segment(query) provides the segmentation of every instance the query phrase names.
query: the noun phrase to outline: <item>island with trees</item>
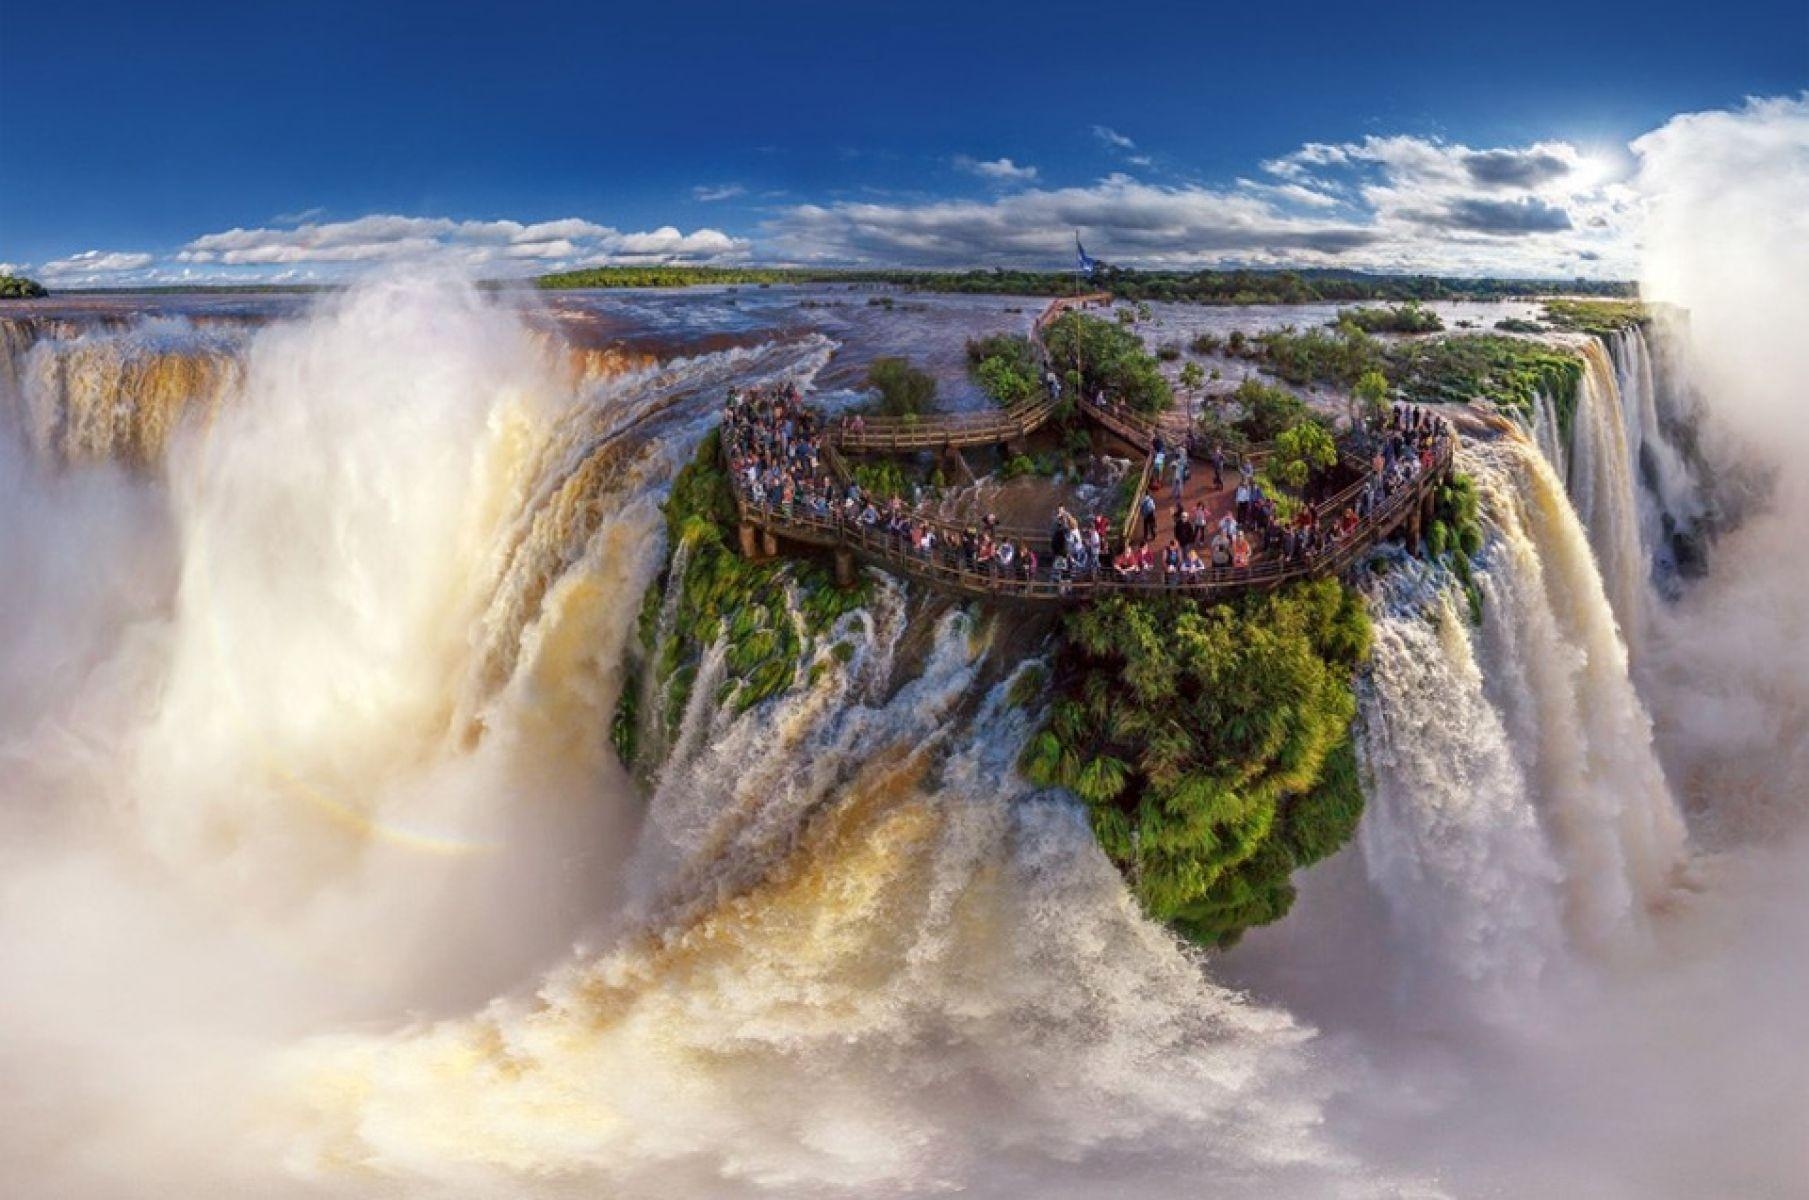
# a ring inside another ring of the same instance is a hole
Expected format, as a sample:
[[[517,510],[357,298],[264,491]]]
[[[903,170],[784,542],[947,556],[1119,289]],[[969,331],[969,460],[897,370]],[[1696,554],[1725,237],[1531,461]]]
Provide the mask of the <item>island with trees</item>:
[[[0,299],[21,299],[40,298],[48,295],[47,290],[35,280],[26,277],[9,274],[0,274]]]

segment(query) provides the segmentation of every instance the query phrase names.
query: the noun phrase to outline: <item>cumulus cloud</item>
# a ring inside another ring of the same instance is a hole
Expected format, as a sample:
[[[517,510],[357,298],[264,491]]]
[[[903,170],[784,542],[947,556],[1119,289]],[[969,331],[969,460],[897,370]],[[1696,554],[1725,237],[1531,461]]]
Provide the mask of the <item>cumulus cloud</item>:
[[[1615,179],[1609,166],[1565,142],[1542,142],[1520,147],[1477,148],[1421,137],[1399,135],[1338,144],[1308,143],[1292,153],[1263,164],[1265,172],[1285,185],[1353,198],[1366,210],[1382,241],[1406,251],[1417,245],[1428,264],[1443,270],[1490,270],[1505,273],[1558,273],[1577,261],[1605,264],[1621,275],[1631,274],[1640,200],[1627,183]]]
[[[1474,197],[1461,197],[1450,201],[1444,209],[1427,214],[1426,221],[1448,228],[1502,236],[1514,236],[1527,233],[1564,231],[1572,228],[1570,216],[1565,209],[1532,197],[1523,197],[1511,200],[1497,200]]]
[[[717,202],[741,196],[746,193],[746,187],[738,183],[730,183],[715,185],[698,185],[692,188],[693,199],[702,202]]]
[[[1231,186],[1158,186],[1118,174],[1085,186],[1023,190],[991,200],[801,205],[766,226],[774,247],[795,260],[868,264],[1045,266],[1065,259],[1075,230],[1083,230],[1091,251],[1117,263],[1144,267],[1269,266],[1295,265],[1463,274],[1564,277],[1583,272],[1624,277],[1631,273],[1640,199],[1606,167],[1565,142],[1546,142],[1523,147],[1474,148],[1410,135],[1337,144],[1311,143],[1262,164],[1267,180],[1239,179]],[[1132,139],[1104,125],[1093,134],[1117,153],[1136,148]]]
[[[139,252],[89,250],[64,258],[47,261],[38,268],[38,274],[44,281],[67,285],[98,285],[130,281],[128,277],[149,267],[155,262],[155,255]]]
[[[942,201],[924,204],[847,203],[797,206],[767,225],[775,246],[799,260],[943,266],[979,263],[1044,266],[1069,254],[1075,229],[1086,231],[1090,248],[1115,260],[1165,266],[1196,266],[1233,257],[1251,262],[1328,261],[1372,242],[1372,232],[1348,223],[1288,215],[1266,198],[1199,187],[1160,187],[1117,174],[1090,186],[1022,191],[990,201]]]
[[[194,238],[175,256],[178,263],[227,267],[312,266],[342,269],[355,264],[447,258],[474,269],[510,274],[531,273],[568,266],[642,262],[713,262],[745,257],[749,243],[708,227],[686,234],[669,225],[649,232],[625,232],[576,217],[528,224],[511,220],[472,221],[379,214],[340,222],[303,224],[294,228],[238,228]]]
[[[955,157],[955,165],[961,169],[996,183],[1008,184],[1033,182],[1038,176],[1038,169],[1031,165],[1018,165],[1009,156],[993,160],[977,160],[964,155]]]
[[[1524,150],[1501,149],[1473,152],[1464,155],[1461,161],[1473,180],[1482,185],[1529,188],[1561,178],[1570,172],[1574,164],[1574,155],[1560,152],[1569,148],[1532,147]]]

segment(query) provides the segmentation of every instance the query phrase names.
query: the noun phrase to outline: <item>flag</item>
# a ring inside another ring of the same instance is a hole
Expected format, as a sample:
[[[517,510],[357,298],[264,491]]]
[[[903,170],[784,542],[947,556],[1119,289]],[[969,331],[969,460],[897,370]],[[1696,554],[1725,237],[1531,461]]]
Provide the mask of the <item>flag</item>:
[[[1087,275],[1093,275],[1097,262],[1087,254],[1081,242],[1079,234],[1076,230],[1076,244],[1078,268],[1081,272]]]

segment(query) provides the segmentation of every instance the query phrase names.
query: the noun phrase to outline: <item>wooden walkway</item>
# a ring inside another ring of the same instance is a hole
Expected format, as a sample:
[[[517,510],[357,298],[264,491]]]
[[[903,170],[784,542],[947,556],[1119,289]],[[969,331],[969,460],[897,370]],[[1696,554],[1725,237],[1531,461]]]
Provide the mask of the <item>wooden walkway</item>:
[[[1047,603],[1074,603],[1114,594],[1146,597],[1174,593],[1218,599],[1253,590],[1269,589],[1294,580],[1341,574],[1373,546],[1404,527],[1413,541],[1427,518],[1436,488],[1449,473],[1455,445],[1454,434],[1440,440],[1433,466],[1379,502],[1348,537],[1336,540],[1306,559],[1285,560],[1274,554],[1261,555],[1243,568],[1208,568],[1191,579],[1165,579],[1160,568],[1146,576],[1121,577],[1108,563],[1089,575],[1065,578],[1054,576],[1049,561],[1041,561],[1036,576],[1026,576],[1016,563],[1002,572],[967,567],[960,543],[963,527],[935,520],[918,520],[936,531],[937,549],[928,557],[911,549],[905,538],[833,513],[816,514],[797,504],[788,512],[776,504],[757,504],[737,489],[744,551],[757,555],[754,531],[764,534],[766,555],[778,553],[777,539],[836,550],[838,577],[852,578],[852,562],[858,560],[947,591],[984,600]],[[1321,504],[1324,511],[1339,514],[1370,481],[1366,476]],[[1017,535],[1045,551],[1047,533]]]
[[[960,542],[967,526],[913,513],[912,522],[934,530],[937,549],[927,556],[913,549],[905,537],[834,512],[816,513],[799,502],[788,509],[775,502],[756,503],[730,473],[740,517],[742,550],[751,556],[778,554],[778,540],[833,549],[839,577],[848,582],[857,559],[949,592],[984,600],[1066,604],[1111,595],[1151,597],[1167,593],[1216,599],[1344,572],[1377,543],[1404,528],[1416,546],[1422,525],[1429,522],[1436,487],[1449,475],[1457,437],[1447,428],[1437,445],[1433,466],[1377,503],[1349,536],[1331,541],[1305,559],[1260,552],[1246,567],[1207,568],[1192,577],[1166,578],[1160,566],[1147,575],[1122,576],[1107,561],[1085,575],[1057,577],[1046,559],[1031,576],[1017,562],[1005,569],[970,568]],[[850,476],[839,452],[933,449],[991,444],[1027,434],[1048,419],[1058,402],[1052,397],[1016,411],[930,419],[917,424],[891,421],[851,438],[845,424],[824,439],[824,457],[833,475],[845,482]],[[1147,455],[1124,529],[1104,551],[1106,559],[1134,541],[1138,505],[1151,482],[1154,436],[1164,430],[1159,423],[1126,407],[1080,398],[1079,411]],[[1317,503],[1335,521],[1372,483],[1369,463],[1346,457],[1359,478],[1339,492]],[[1049,550],[1050,531],[998,528],[993,537],[1037,549],[1040,556]],[[1102,294],[1055,300],[1037,320],[1033,335],[1041,350],[1041,329],[1068,307],[1110,298]],[[1254,448],[1247,457],[1260,458],[1267,448]]]
[[[1056,394],[1050,394],[1004,410],[923,417],[873,417],[845,418],[826,431],[826,442],[847,453],[888,453],[953,449],[1000,444],[1025,438],[1049,420],[1061,402]],[[1031,339],[1046,364],[1048,358],[1042,332],[1064,311],[1112,300],[1111,293],[1096,293],[1080,296],[1059,298],[1051,302],[1032,325]]]

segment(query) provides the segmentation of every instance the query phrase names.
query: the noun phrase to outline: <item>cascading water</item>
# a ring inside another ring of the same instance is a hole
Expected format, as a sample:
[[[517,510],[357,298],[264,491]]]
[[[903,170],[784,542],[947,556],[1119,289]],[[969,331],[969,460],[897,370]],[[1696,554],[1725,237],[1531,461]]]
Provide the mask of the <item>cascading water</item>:
[[[76,329],[57,325],[44,329],[6,321],[5,366],[0,369],[0,399],[10,399],[18,428],[36,455],[63,463],[118,462],[141,466],[161,462],[178,425],[187,419],[205,423],[240,386],[244,331],[201,330],[180,319],[151,319],[123,328]]]
[[[208,422],[175,421],[160,442],[110,432],[93,453],[163,461],[162,472],[110,470],[40,440],[35,464],[0,444],[9,588],[0,597],[1,1065],[21,1085],[0,1096],[0,1149],[44,1188],[79,1195],[216,1190],[462,1195],[1131,1194],[1440,1195],[1414,1173],[1450,1162],[1443,1124],[1406,1153],[1372,1134],[1433,1094],[1498,1139],[1502,1124],[1449,1099],[1510,1085],[1508,1063],[1389,1107],[1398,1042],[1315,1037],[1286,1011],[1216,985],[1231,960],[1204,961],[1142,918],[1070,800],[1030,791],[1013,766],[1036,712],[1019,707],[990,626],[889,585],[809,650],[795,686],[745,713],[722,698],[723,645],[709,650],[643,803],[607,747],[628,639],[663,552],[656,501],[725,386],[820,370],[830,345],[800,337],[590,379],[508,304],[468,288],[372,283],[248,337]],[[1589,538],[1542,454],[1507,435],[1463,449],[1482,501],[1481,614],[1438,572],[1401,564],[1376,598],[1376,661],[1363,703],[1371,804],[1349,865],[1393,918],[1398,952],[1359,966],[1416,997],[1454,992],[1538,1058],[1514,1002],[1560,963],[1623,963],[1673,894],[1684,838]],[[1593,496],[1614,479],[1611,426],[1578,412]]]
[[[1679,567],[1678,540],[1690,538],[1708,513],[1696,471],[1675,437],[1678,419],[1662,420],[1650,346],[1644,329],[1637,325],[1618,331],[1608,343],[1624,415],[1629,460],[1637,469],[1641,538],[1658,585],[1673,592]]]
[[[1386,902],[1404,960],[1425,966],[1409,984],[1422,1004],[1456,986],[1459,1002],[1489,1017],[1507,1016],[1564,943],[1557,892],[1561,874],[1505,719],[1487,697],[1465,596],[1444,573],[1401,559],[1371,597],[1375,658],[1361,697],[1363,757],[1371,782],[1358,839],[1368,877]]]
[[[1420,953],[1440,959],[1437,973],[1472,982],[1485,1008],[1529,987],[1548,960],[1578,950],[1609,953],[1640,943],[1653,909],[1667,901],[1683,861],[1685,830],[1653,747],[1651,720],[1628,675],[1627,654],[1585,534],[1549,462],[1515,429],[1465,445],[1459,466],[1477,480],[1486,537],[1475,575],[1482,600],[1481,627],[1471,632],[1462,592],[1412,567],[1376,601],[1377,659],[1365,709],[1365,749],[1375,775],[1374,803],[1359,834],[1369,872]]]
[[[1140,919],[1073,805],[1031,796],[1011,768],[1032,716],[1008,704],[1009,679],[976,693],[987,654],[965,614],[943,616],[923,667],[891,694],[872,668],[892,658],[902,626],[855,614],[835,634],[860,648],[845,666],[823,653],[816,683],[739,717],[697,697],[686,719],[709,736],[679,736],[681,755],[660,778],[643,835],[630,925],[546,980],[536,998],[388,1038],[327,1039],[297,1051],[290,1068],[309,1107],[300,1137],[316,1170],[349,1161],[447,1181],[503,1169],[601,1173],[619,1195],[715,1194],[751,1188],[791,1195],[938,1190],[1022,1177],[1038,1162],[1119,1148],[1119,1180],[1142,1148],[1217,1169],[1230,1187],[1257,1171],[1317,1173],[1338,1163],[1311,1130],[1318,1109],[1298,1076],[1298,1026],[1209,985],[1166,935]],[[1095,1187],[1084,1170],[1064,1181],[1079,1196]]]
[[[1569,455],[1568,485],[1571,501],[1586,530],[1600,568],[1602,581],[1631,653],[1637,656],[1642,645],[1651,593],[1651,571],[1642,540],[1636,468],[1614,364],[1604,343],[1591,337],[1580,345],[1586,368],[1578,388],[1577,407]]]
[[[11,773],[0,945],[36,979],[141,973],[213,981],[207,1004],[98,986],[70,999],[13,995],[0,1060],[34,1075],[45,1047],[81,1043],[24,1113],[0,1106],[0,1126],[28,1139],[48,1124],[81,1121],[87,1153],[43,1167],[66,1191],[174,1187],[201,1160],[215,1177],[268,1192],[271,1161],[332,1184],[391,1173],[399,1187],[511,1189],[526,1178],[584,1171],[619,1191],[911,1190],[1004,1177],[1031,1164],[1086,1195],[1099,1176],[1049,1166],[1091,1154],[1113,1178],[1146,1169],[1150,1192],[1186,1191],[1175,1164],[1228,1181],[1324,1180],[1342,1161],[1316,1132],[1322,1092],[1298,1050],[1308,1033],[1283,1014],[1244,1002],[1204,978],[1167,932],[1144,922],[1070,802],[1030,794],[1011,768],[1033,716],[1007,703],[986,640],[961,615],[946,616],[922,665],[896,679],[910,619],[895,587],[836,636],[858,646],[808,684],[743,714],[721,706],[705,668],[643,821],[606,738],[639,600],[663,556],[654,500],[727,387],[789,375],[807,382],[831,348],[820,337],[719,352],[613,378],[582,393],[506,305],[461,286],[372,282],[250,338],[235,390],[204,425],[178,423],[157,479],[97,469],[20,483],[45,520],[22,524],[46,546],[95,542],[83,523],[113,521],[112,508],[35,498],[30,486],[119,490],[167,516],[141,549],[159,568],[90,616],[35,568],[24,594],[65,623],[128,620],[124,634],[95,639],[53,710],[41,675],[1,703],[0,758],[30,769]],[[575,938],[594,946],[546,978],[538,998],[398,1034],[307,1040],[301,1034],[413,1010],[451,1015],[531,980]]]
[[[1556,402],[1552,396],[1544,390],[1540,390],[1535,397],[1532,421],[1532,431],[1535,443],[1562,478],[1568,474],[1567,440]]]

